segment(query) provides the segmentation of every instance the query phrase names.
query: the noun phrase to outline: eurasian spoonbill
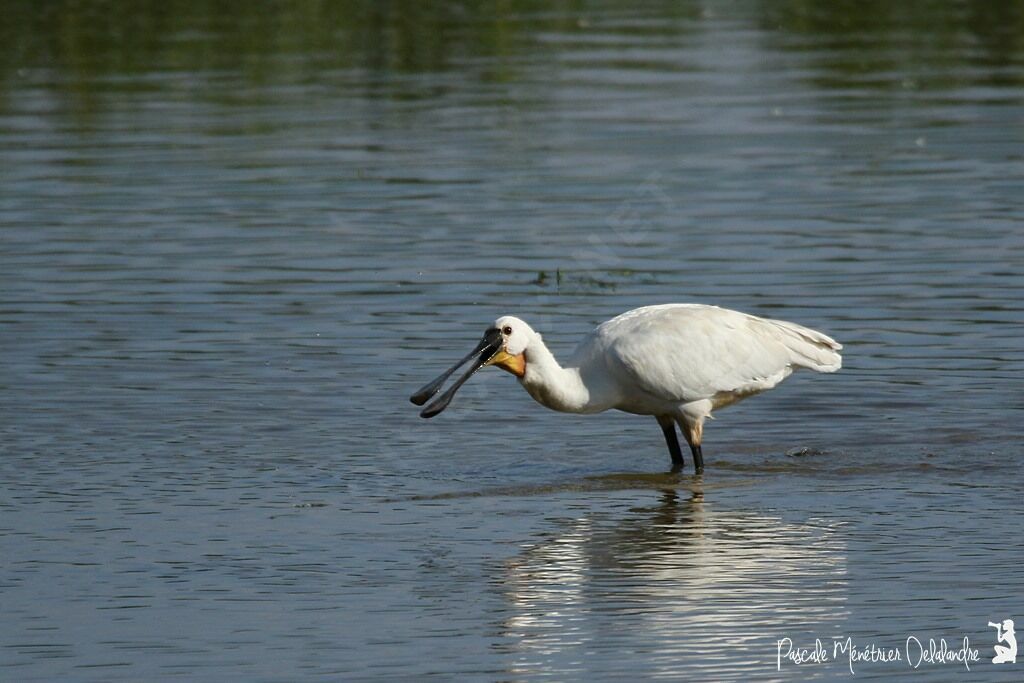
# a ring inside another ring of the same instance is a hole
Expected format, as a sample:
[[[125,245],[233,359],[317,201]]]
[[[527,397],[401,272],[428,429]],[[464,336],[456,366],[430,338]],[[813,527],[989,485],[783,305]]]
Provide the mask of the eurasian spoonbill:
[[[674,425],[678,424],[691,450],[696,472],[704,469],[701,447],[704,421],[716,410],[772,388],[800,367],[820,372],[835,372],[841,368],[840,344],[823,333],[790,322],[763,318],[719,307],[694,304],[669,304],[636,308],[601,324],[582,340],[564,368],[557,361],[537,333],[524,320],[506,315],[496,320],[473,351],[410,398],[413,403],[421,406],[439,391],[447,378],[476,355],[474,363],[451,387],[419,413],[426,419],[443,412],[460,386],[482,367],[493,364],[515,375],[531,397],[544,406],[562,412],[589,414],[615,409],[634,414],[654,416],[661,427],[671,455],[674,471],[683,468],[683,458]]]

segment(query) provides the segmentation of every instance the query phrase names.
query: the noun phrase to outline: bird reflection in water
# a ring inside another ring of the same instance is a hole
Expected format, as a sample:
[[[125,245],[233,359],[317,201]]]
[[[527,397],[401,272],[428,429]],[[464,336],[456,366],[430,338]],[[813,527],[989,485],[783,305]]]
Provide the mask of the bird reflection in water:
[[[690,491],[672,488],[660,491],[655,505],[590,512],[564,522],[564,528],[527,547],[506,565],[504,587],[509,611],[499,626],[513,659],[509,674],[567,674],[606,670],[626,653],[644,653],[649,675],[735,673],[747,666],[753,672],[773,663],[777,638],[836,632],[845,617],[847,545],[834,525],[814,518],[797,524],[765,512],[724,508],[707,501],[699,480]]]

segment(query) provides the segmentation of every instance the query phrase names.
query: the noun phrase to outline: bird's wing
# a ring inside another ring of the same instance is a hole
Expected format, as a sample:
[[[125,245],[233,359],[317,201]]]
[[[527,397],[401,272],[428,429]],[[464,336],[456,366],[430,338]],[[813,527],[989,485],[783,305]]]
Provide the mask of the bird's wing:
[[[836,343],[824,335],[790,323],[759,318],[731,310],[699,305],[667,305],[637,309],[601,325],[595,332],[610,371],[657,399],[684,402],[712,398],[719,395],[742,395],[770,389],[791,373],[794,367],[812,367],[801,359],[799,352],[805,346],[817,347],[825,345],[824,339],[839,348]],[[837,359],[838,353],[828,351]]]

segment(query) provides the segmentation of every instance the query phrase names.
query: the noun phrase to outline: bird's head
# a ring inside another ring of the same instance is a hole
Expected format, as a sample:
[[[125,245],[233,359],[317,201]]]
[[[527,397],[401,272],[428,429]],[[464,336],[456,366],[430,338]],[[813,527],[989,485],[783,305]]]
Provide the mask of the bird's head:
[[[526,365],[526,359],[525,354],[531,339],[535,334],[528,324],[518,318],[511,316],[502,316],[495,321],[491,330],[497,330],[501,339],[499,350],[492,358],[487,361],[485,365],[493,365],[505,370],[521,378],[525,375]]]
[[[494,365],[522,378],[526,372],[526,352],[531,340],[538,336],[524,321],[512,316],[504,316],[497,319],[492,326],[487,329],[477,346],[466,356],[437,378],[420,389],[410,399],[415,405],[423,405],[440,390],[447,378],[468,361],[475,359],[465,373],[443,394],[420,412],[421,416],[428,418],[438,414],[447,407],[458,388],[483,366]]]

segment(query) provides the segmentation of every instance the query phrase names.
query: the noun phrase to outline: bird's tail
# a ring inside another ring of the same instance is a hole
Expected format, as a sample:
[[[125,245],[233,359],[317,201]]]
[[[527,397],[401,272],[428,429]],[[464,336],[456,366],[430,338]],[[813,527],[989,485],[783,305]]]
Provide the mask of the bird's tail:
[[[835,372],[842,367],[842,358],[838,351],[842,349],[842,345],[824,333],[786,321],[771,319],[763,319],[770,324],[779,340],[784,344],[790,355],[790,362],[794,367],[811,369],[818,372]]]

